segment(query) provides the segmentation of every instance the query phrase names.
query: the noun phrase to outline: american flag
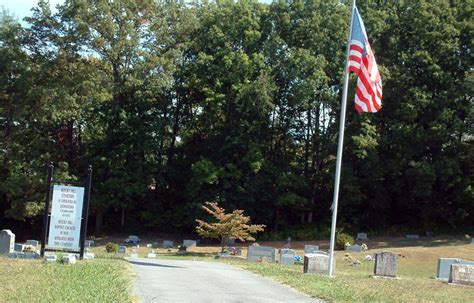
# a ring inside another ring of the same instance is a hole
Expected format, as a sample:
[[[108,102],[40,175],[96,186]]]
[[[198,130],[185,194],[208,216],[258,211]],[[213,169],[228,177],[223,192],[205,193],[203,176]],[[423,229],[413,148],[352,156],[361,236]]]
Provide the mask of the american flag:
[[[356,7],[354,7],[354,15],[352,27],[352,31],[350,41],[349,59],[348,72],[352,71],[358,75],[355,99],[355,107],[358,112],[376,112],[381,108],[382,88],[382,83],[375,58],[369,43],[363,22]]]

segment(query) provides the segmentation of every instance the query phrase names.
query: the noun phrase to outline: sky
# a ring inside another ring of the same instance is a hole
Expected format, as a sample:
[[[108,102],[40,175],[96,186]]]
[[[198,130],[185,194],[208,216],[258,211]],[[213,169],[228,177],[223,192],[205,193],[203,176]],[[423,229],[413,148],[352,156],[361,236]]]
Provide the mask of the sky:
[[[31,8],[37,5],[38,0],[0,0],[0,7],[1,7],[17,17],[20,20],[27,16],[31,16],[32,12],[31,13]],[[54,8],[58,3],[64,3],[64,0],[49,0],[50,5]]]

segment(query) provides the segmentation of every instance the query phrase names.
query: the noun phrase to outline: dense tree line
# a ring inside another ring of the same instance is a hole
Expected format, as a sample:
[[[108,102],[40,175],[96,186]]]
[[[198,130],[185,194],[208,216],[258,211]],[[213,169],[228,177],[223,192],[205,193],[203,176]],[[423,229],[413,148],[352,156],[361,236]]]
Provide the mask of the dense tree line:
[[[201,205],[206,201],[215,201],[228,210],[243,209],[257,223],[266,224],[269,231],[311,226],[327,229],[330,219],[345,49],[349,19],[349,4],[339,0],[275,1],[268,5],[251,0],[184,3],[171,1],[135,0],[68,0],[52,10],[47,1],[39,1],[24,26],[4,11],[0,19],[0,225],[37,233],[44,203],[47,164],[55,164],[55,179],[82,180],[89,164],[94,167],[91,212],[91,224],[109,231],[137,231],[188,232],[193,230],[195,219],[203,216]],[[349,230],[392,231],[414,230],[461,230],[474,227],[473,70],[473,3],[461,0],[415,1],[359,0],[358,5],[380,68],[384,85],[383,108],[379,113],[358,115],[350,104],[347,119],[338,225]],[[349,101],[354,94],[355,79],[351,78]]]

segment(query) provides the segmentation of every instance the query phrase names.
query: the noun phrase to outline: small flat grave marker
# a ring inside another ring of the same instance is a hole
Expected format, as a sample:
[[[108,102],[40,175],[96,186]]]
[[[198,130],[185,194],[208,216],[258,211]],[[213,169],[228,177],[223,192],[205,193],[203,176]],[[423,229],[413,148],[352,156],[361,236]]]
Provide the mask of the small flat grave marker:
[[[407,240],[408,239],[415,240],[419,239],[419,235],[415,234],[410,234],[406,235]]]
[[[325,253],[324,254],[318,253],[315,253],[311,254],[306,254],[304,257],[304,273],[317,274],[328,274],[329,264],[329,257],[330,256]],[[334,272],[336,260],[334,258],[333,268],[333,272]]]
[[[147,249],[148,248],[152,248],[152,244],[146,244]]]
[[[248,261],[253,262],[268,262],[275,263],[276,249],[272,247],[262,246],[254,246],[252,245],[248,247],[248,255],[247,257]]]
[[[449,283],[465,285],[472,286],[474,286],[474,265],[456,264],[452,264],[450,272]]]
[[[319,251],[319,246],[315,245],[305,245],[304,248],[304,254],[310,254],[315,253]]]
[[[45,261],[48,263],[55,263],[57,260],[57,255],[55,254],[50,254],[45,256]]]
[[[156,258],[156,254],[152,251],[153,252],[148,253],[147,257],[150,258]]]
[[[172,241],[164,240],[163,243],[163,248],[173,248],[174,246],[174,242]]]
[[[122,253],[123,254],[127,253],[127,247],[125,246],[119,246],[118,251],[118,253]]]
[[[367,234],[368,233],[357,233],[356,241],[357,240],[369,240]]]
[[[383,252],[375,254],[374,275],[375,276],[390,277],[395,278],[397,273],[397,255],[390,252]]]
[[[295,256],[296,254],[294,250],[290,249],[281,249],[280,252],[280,264],[282,265],[286,265],[290,266],[294,265]]]
[[[183,246],[186,246],[188,248],[192,247],[196,247],[197,246],[197,242],[194,240],[183,240]]]
[[[24,243],[27,245],[30,245],[35,247],[36,249],[39,245],[39,241],[35,240],[28,240]]]
[[[14,252],[15,244],[15,234],[13,234],[10,229],[5,229],[1,231],[0,232],[0,254],[7,254],[12,253]]]

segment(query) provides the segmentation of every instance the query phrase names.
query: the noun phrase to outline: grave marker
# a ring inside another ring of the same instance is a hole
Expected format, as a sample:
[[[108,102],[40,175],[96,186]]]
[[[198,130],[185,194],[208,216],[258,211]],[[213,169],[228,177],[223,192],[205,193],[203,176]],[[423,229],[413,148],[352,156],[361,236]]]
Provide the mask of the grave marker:
[[[368,233],[357,233],[356,241],[357,240],[369,240],[367,234]]]
[[[156,258],[156,254],[152,251],[153,252],[148,253],[147,257],[150,258]]]
[[[472,286],[474,286],[474,265],[456,264],[452,264],[450,272],[449,283],[465,285]]]
[[[188,248],[192,247],[196,247],[197,246],[197,242],[194,240],[183,240],[183,246],[186,246]]]
[[[345,250],[347,251],[356,252],[362,252],[363,250],[361,245],[358,244],[347,246]]]
[[[291,266],[294,265],[294,258],[296,254],[294,250],[290,249],[281,249],[280,252],[280,264],[283,265],[287,265]]]
[[[319,246],[317,245],[305,245],[304,248],[304,254],[310,254],[315,253],[319,251]]]
[[[379,253],[376,253],[375,256],[374,272],[374,276],[391,277],[396,277],[397,271],[397,255],[390,252],[383,252]]]
[[[439,258],[438,260],[437,273],[437,279],[443,281],[448,281],[450,276],[451,265],[474,265],[474,261],[468,261],[457,258]]]
[[[53,263],[57,262],[57,258],[56,254],[49,254],[45,256],[45,261],[48,263]]]
[[[119,246],[118,251],[118,253],[123,253],[124,255],[127,251],[127,247],[125,246]]]
[[[253,245],[248,247],[248,255],[247,257],[248,261],[255,262],[263,262],[267,261],[268,262],[275,263],[276,249],[272,247],[260,246],[253,246]]]
[[[27,245],[30,245],[35,247],[35,250],[39,245],[39,241],[35,240],[28,240],[24,243]]]
[[[474,238],[471,238],[471,245],[474,245]]]
[[[70,255],[66,255],[62,257],[62,262],[65,264],[75,264],[76,262],[76,256],[72,254],[68,254]]]
[[[415,240],[419,239],[419,235],[415,234],[410,234],[406,235],[407,240],[408,239]]]
[[[163,247],[166,248],[173,248],[174,246],[174,242],[172,241],[164,240],[163,243]]]
[[[19,252],[23,252],[24,248],[25,245],[20,243],[15,243],[14,247],[14,251]]]
[[[13,234],[10,229],[5,229],[1,231],[0,232],[0,254],[7,254],[12,253],[14,252],[15,244],[15,234]]]
[[[328,274],[329,264],[329,255],[326,253],[314,253],[312,254],[306,254],[304,257],[304,273],[317,274]],[[333,268],[333,273],[335,269],[335,261],[334,259]]]

